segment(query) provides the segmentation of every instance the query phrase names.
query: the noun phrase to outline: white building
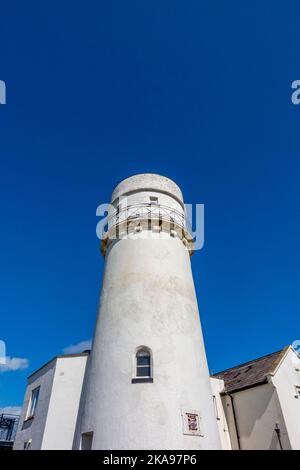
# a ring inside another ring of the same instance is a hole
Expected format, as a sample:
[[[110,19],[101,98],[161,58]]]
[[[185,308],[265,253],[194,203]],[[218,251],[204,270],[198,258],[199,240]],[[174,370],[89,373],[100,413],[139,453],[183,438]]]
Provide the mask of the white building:
[[[287,347],[279,351],[224,371],[215,375],[213,379],[215,395],[218,396],[220,413],[219,420],[219,428],[222,441],[223,449],[239,449],[243,450],[256,449],[273,450],[277,449],[290,450],[300,450],[300,357],[292,347]],[[230,435],[230,445],[228,439],[228,431]]]
[[[89,354],[84,353],[57,356],[35,372],[29,378],[18,429],[14,445],[14,450],[55,450],[72,449],[75,430],[87,359]]]
[[[251,450],[300,449],[300,357],[290,346],[279,351],[219,373],[211,379],[215,417],[223,450]],[[75,436],[76,423],[80,420],[79,406],[80,394],[83,399],[82,393],[85,367],[88,357],[87,353],[82,354],[59,356],[48,363],[29,377],[22,413],[14,449],[63,449],[70,450],[76,447]],[[35,401],[34,396],[39,386],[39,395]],[[87,435],[87,440],[83,447],[88,447],[90,441]]]
[[[109,230],[102,244],[102,252],[105,257],[105,267],[99,312],[94,337],[81,411],[81,420],[77,430],[75,448],[114,449],[217,449],[221,447],[213,406],[211,386],[207,364],[191,267],[190,256],[193,251],[193,239],[187,228],[182,194],[178,186],[167,178],[152,174],[143,174],[133,176],[121,182],[113,192],[109,214]]]
[[[121,182],[113,192],[108,224],[109,230],[102,242],[102,252],[105,258],[105,266],[101,297],[92,350],[86,367],[88,354],[59,356],[30,376],[14,449],[182,449],[186,450],[219,449],[251,449],[300,448],[300,359],[292,347],[209,377],[190,260],[193,249],[193,241],[187,225],[181,191],[173,181],[158,175],[144,174],[133,176]]]

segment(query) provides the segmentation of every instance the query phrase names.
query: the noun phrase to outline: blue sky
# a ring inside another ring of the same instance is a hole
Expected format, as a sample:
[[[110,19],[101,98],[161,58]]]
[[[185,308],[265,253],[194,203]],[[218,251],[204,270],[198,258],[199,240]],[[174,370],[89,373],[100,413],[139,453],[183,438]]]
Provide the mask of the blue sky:
[[[25,360],[18,369],[0,373],[0,407],[22,404],[27,375],[70,345],[91,339],[96,314],[103,264],[96,235],[96,207],[109,199],[113,187],[123,178],[138,172],[156,172],[174,179],[182,189],[187,203],[205,203],[205,247],[191,258],[210,368],[217,371],[274,351],[300,338],[299,321],[299,228],[299,140],[300,106],[293,105],[290,98],[292,81],[300,78],[299,41],[300,2],[258,1],[141,1],[15,1],[1,4],[1,52],[0,77],[7,85],[7,104],[0,106],[1,218],[0,308],[1,313],[0,338],[6,342],[8,356]]]

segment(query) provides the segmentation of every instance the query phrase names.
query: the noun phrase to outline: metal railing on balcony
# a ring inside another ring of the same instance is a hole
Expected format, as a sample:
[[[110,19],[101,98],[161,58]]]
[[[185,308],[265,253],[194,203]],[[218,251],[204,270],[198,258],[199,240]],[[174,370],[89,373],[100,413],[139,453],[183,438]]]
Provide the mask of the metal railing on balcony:
[[[15,438],[19,421],[19,415],[2,413],[1,415],[0,413],[0,446],[3,445],[10,443],[12,444]]]
[[[149,203],[140,203],[122,207],[122,206],[116,209],[113,213],[109,215],[108,222],[108,230],[126,221],[134,221],[140,219],[154,221],[167,221],[177,225],[186,230],[190,231],[189,224],[185,216],[185,214],[175,209],[165,205]]]

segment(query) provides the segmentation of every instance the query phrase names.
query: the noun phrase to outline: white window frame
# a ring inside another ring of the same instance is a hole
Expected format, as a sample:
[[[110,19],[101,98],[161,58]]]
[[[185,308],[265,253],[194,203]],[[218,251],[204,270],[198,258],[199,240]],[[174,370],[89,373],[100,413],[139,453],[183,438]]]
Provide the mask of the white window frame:
[[[131,382],[132,384],[141,383],[147,383],[145,382],[153,383],[153,376],[154,378],[153,369],[153,355],[152,351],[150,347],[143,345],[139,345],[135,350],[133,355],[132,356],[132,377]],[[140,350],[144,350],[148,352],[150,356],[150,376],[137,376],[137,355]]]
[[[151,349],[145,346],[141,346],[137,348],[135,352],[135,359],[134,357],[135,368],[134,377],[137,379],[149,379],[153,377],[153,367],[152,354]],[[137,370],[138,368],[147,367],[145,366],[138,366],[137,361],[137,356],[140,351],[144,351],[148,353],[150,358],[150,375],[145,376],[147,375],[139,376],[137,374]]]
[[[33,418],[35,415],[36,409],[38,404],[40,391],[40,386],[39,386],[32,389],[29,402],[27,411],[26,420]],[[37,394],[37,399],[36,397]]]

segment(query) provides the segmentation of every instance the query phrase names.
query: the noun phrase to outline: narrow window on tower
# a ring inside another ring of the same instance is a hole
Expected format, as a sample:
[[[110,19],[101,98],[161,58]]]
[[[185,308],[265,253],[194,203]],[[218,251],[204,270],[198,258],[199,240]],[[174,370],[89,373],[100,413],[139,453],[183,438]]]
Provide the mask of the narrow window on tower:
[[[135,366],[135,376],[132,380],[132,383],[138,383],[153,382],[152,367],[152,357],[151,352],[148,347],[141,346],[136,351],[134,368]]]
[[[150,196],[150,203],[152,204],[156,204],[157,206],[158,202],[158,197],[156,197]]]

